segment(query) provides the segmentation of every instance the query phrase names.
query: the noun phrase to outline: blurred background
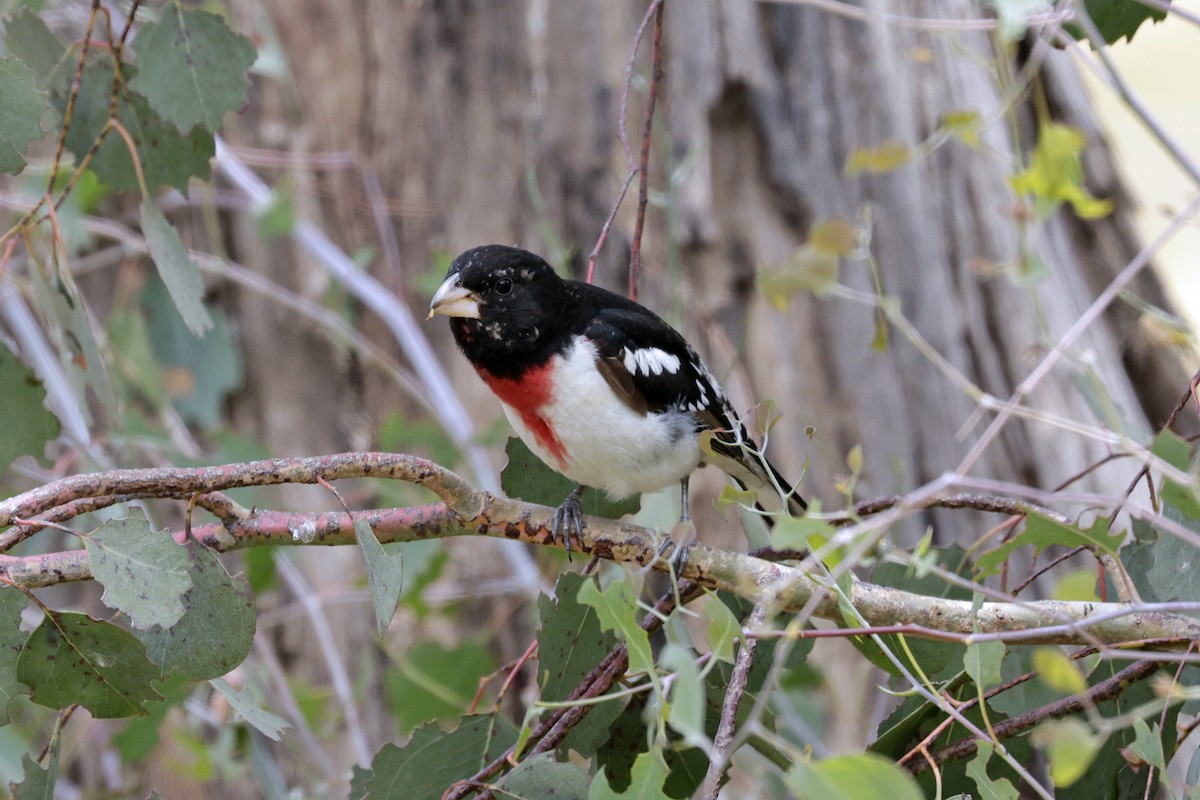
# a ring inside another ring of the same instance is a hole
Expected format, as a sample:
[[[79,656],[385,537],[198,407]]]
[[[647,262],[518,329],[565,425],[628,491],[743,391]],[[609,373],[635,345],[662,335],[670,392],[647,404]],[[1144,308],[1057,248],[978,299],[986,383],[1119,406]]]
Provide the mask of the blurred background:
[[[1196,182],[1108,84],[1126,79],[1171,137],[1196,159],[1198,87],[1171,47],[1196,54],[1197,22],[1174,17],[1113,51],[1114,72],[1069,38],[1006,36],[994,23],[1014,13],[1007,3],[693,0],[666,4],[658,109],[650,141],[649,201],[638,298],[689,336],[748,418],[768,399],[782,418],[769,435],[772,460],[824,509],[910,491],[958,468],[990,417],[980,397],[1006,399],[1131,259],[1196,195]],[[227,118],[210,182],[168,195],[163,205],[201,259],[215,329],[198,341],[177,321],[143,251],[120,233],[137,200],[85,186],[75,194],[73,270],[112,363],[116,412],[95,408],[87,446],[58,454],[82,467],[195,464],[373,449],[422,454],[495,491],[508,429],[497,404],[457,352],[443,320],[423,321],[429,298],[457,252],[487,242],[522,245],[578,278],[640,149],[650,71],[648,35],[631,61],[646,3],[605,0],[404,3],[315,0],[227,0],[213,5],[259,48],[247,105]],[[176,705],[166,725],[96,721],[74,755],[81,786],[156,786],[169,798],[210,797],[204,781],[222,781],[240,796],[344,793],[345,770],[424,720],[463,712],[480,677],[521,654],[534,635],[533,601],[568,564],[558,553],[511,543],[465,540],[405,546],[410,578],[399,616],[379,641],[356,548],[239,555],[260,594],[256,648],[239,675],[308,734],[250,744],[255,759],[233,758],[240,743],[215,740],[203,720],[222,709]],[[1105,457],[1104,444],[1052,424],[1051,416],[1105,426],[1140,439],[1162,425],[1198,361],[1182,319],[1199,305],[1195,220],[1154,261],[1171,265],[1170,281],[1147,269],[1085,332],[1027,401],[1040,415],[1012,421],[969,468],[972,476],[1051,489]],[[1067,202],[1037,203],[1012,188],[1054,122],[1082,134],[1080,189],[1113,206],[1095,219]],[[834,749],[869,741],[882,709],[855,706],[871,667],[854,657],[813,699],[813,717]],[[902,547],[930,530],[937,541],[971,544],[992,524],[966,512],[913,512],[889,534]],[[745,549],[740,521],[712,510],[723,477],[710,473],[694,484],[692,504],[705,542]],[[626,290],[636,181],[598,257],[597,283]],[[298,510],[337,507],[325,490],[288,487],[243,495],[247,504]],[[366,483],[340,488],[354,506],[397,505],[422,499],[410,488]],[[1081,492],[1122,492],[1129,473],[1097,468],[1074,485]],[[679,513],[669,492],[643,503],[642,522],[670,525]],[[79,31],[87,4],[55,6],[57,28]],[[513,714],[531,687],[529,674],[516,683]],[[17,198],[30,171],[0,189]],[[178,524],[175,510],[162,507],[159,523]]]

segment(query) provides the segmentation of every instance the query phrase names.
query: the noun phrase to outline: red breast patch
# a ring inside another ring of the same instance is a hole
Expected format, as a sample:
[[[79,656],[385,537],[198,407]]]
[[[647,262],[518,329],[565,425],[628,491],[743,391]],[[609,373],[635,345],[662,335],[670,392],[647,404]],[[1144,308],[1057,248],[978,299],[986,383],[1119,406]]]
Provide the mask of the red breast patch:
[[[517,412],[525,425],[533,434],[539,445],[556,459],[563,470],[567,468],[565,447],[548,422],[540,413],[541,409],[553,399],[551,381],[554,358],[543,365],[528,369],[518,378],[499,378],[482,369],[476,370],[481,378],[499,399]]]

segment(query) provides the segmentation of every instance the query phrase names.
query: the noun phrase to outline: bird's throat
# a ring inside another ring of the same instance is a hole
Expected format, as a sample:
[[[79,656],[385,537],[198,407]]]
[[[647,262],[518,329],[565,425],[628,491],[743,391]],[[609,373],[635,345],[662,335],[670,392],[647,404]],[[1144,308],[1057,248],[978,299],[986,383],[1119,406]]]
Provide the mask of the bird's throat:
[[[530,368],[514,379],[498,377],[481,368],[476,368],[482,380],[503,403],[517,413],[526,428],[533,436],[540,447],[557,461],[560,469],[567,469],[566,449],[541,411],[545,406],[553,401],[552,376],[558,357],[552,357],[543,365]]]

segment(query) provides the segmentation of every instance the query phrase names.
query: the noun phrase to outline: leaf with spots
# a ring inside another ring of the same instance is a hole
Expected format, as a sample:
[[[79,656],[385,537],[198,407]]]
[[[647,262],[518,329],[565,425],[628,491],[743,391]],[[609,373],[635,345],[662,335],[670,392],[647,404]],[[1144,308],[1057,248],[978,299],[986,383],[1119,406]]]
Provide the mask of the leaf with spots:
[[[79,613],[50,611],[25,644],[17,663],[17,678],[31,688],[33,701],[46,707],[60,709],[79,703],[98,719],[145,715],[144,702],[161,698],[150,683],[159,677],[159,670],[146,656],[143,644],[128,631]]]
[[[185,611],[183,597],[193,586],[190,570],[192,560],[187,548],[176,543],[167,531],[155,532],[140,511],[134,510],[126,520],[109,520],[91,534],[83,537],[93,575],[104,588],[103,603],[127,615],[133,628],[145,629],[154,626],[170,627],[180,620]]]
[[[167,627],[156,626],[136,634],[146,646],[148,657],[158,665],[164,675],[175,673],[193,680],[204,680],[222,676],[239,665],[250,652],[256,627],[256,598],[244,576],[231,577],[212,550],[197,546],[190,574],[193,586],[183,597],[185,611],[178,621]]]
[[[495,797],[507,800],[527,800],[561,798],[583,798],[587,796],[589,783],[589,773],[577,764],[557,762],[553,753],[545,752],[523,760],[501,780]]]
[[[8,724],[9,718],[8,707],[13,698],[20,694],[28,694],[28,688],[17,679],[17,661],[28,634],[20,630],[19,626],[22,613],[28,602],[25,594],[15,587],[0,588],[0,725]]]
[[[231,31],[220,16],[205,11],[187,10],[176,4],[168,4],[159,22],[143,25],[133,43],[138,56],[139,73],[130,81],[130,87],[145,96],[156,111],[186,133],[199,123],[206,131],[217,131],[225,113],[244,104],[249,83],[246,73],[256,57],[256,51],[250,40]]]
[[[570,479],[552,470],[543,462],[518,438],[509,438],[505,451],[508,461],[501,475],[502,489],[508,497],[557,508],[576,486]],[[590,489],[583,494],[583,513],[609,519],[617,519],[626,514],[636,513],[640,506],[640,499],[636,496],[617,501],[609,500],[602,491]]]
[[[577,601],[582,582],[591,580],[574,573],[563,573],[559,578],[553,597],[545,595],[539,598],[538,607],[541,625],[538,631],[538,681],[541,686],[541,701],[565,701],[584,677],[593,670],[616,644],[616,637],[610,632],[602,631],[596,610]],[[620,712],[622,706],[616,702],[607,702],[593,707],[591,711],[568,735],[563,744],[563,751],[573,749],[586,757],[591,757],[606,739],[609,726]]]

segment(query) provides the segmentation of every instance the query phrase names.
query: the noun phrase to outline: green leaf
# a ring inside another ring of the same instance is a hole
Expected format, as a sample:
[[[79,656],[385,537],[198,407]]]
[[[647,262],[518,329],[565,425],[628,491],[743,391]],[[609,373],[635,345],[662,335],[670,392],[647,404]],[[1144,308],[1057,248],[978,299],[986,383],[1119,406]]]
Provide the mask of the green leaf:
[[[1143,600],[1149,603],[1157,603],[1179,601],[1191,601],[1200,596],[1200,569],[1181,569],[1181,565],[1193,563],[1196,555],[1195,549],[1190,543],[1171,533],[1161,534],[1157,529],[1135,522],[1134,531],[1139,540],[1121,550],[1121,557]],[[1181,523],[1200,534],[1200,525],[1194,522],[1189,526],[1186,519],[1179,519]]]
[[[1108,44],[1113,44],[1126,37],[1130,42],[1136,32],[1147,20],[1158,22],[1166,18],[1167,13],[1165,9],[1159,9],[1147,4],[1122,0],[1085,0],[1084,5],[1104,42]],[[1070,34],[1081,40],[1088,40],[1087,34],[1080,25],[1068,22],[1064,27]]]
[[[192,334],[174,309],[164,285],[158,280],[151,280],[146,285],[141,300],[148,319],[155,355],[164,368],[165,387],[172,403],[183,419],[211,430],[222,425],[228,396],[242,385],[244,373],[243,359],[226,316],[220,309],[210,310],[214,326],[201,338]]]
[[[40,15],[26,6],[4,20],[4,45],[8,52],[17,58],[33,71],[39,89],[53,88],[66,89],[70,81],[72,64],[65,43],[48,28]]]
[[[17,679],[17,663],[23,646],[29,635],[19,628],[22,613],[28,603],[25,594],[15,587],[1,587],[0,592],[0,725],[9,724],[9,704],[17,695],[29,695],[29,689]]]
[[[1055,787],[1067,787],[1079,780],[1088,771],[1103,743],[1103,739],[1099,738],[1084,721],[1076,717],[1068,717],[1064,719],[1045,722],[1036,728],[1032,735],[1034,744],[1042,748],[1049,763],[1049,773]]]
[[[560,575],[552,597],[544,595],[538,599],[540,626],[537,633],[538,651],[538,682],[541,687],[540,699],[549,702],[565,701],[573,690],[616,645],[616,637],[610,632],[603,631],[596,609],[578,602],[580,586],[592,579],[569,572]],[[572,749],[590,758],[608,737],[608,728],[622,709],[619,702],[607,702],[592,707],[588,714],[571,730],[560,749],[563,753]]]
[[[57,780],[59,768],[59,742],[56,737],[47,756],[48,763],[44,768],[28,754],[23,755],[22,762],[24,777],[20,784],[10,783],[13,800],[52,800],[55,796],[54,788]]]
[[[662,753],[656,750],[639,754],[632,767],[630,784],[627,790],[618,793],[613,791],[603,768],[598,772],[591,785],[588,795],[588,800],[666,800],[667,796],[664,792],[663,788],[668,772]]]
[[[46,97],[35,88],[35,73],[15,57],[0,58],[0,172],[18,173],[24,168],[26,161],[23,154],[31,141],[41,138],[43,134],[40,122],[46,103]]]
[[[663,650],[660,660],[662,666],[673,673],[670,688],[667,722],[682,738],[684,742],[695,747],[703,747],[711,741],[705,733],[705,691],[695,659],[695,652],[670,641]]]
[[[150,683],[159,677],[158,669],[146,657],[143,644],[128,631],[79,613],[50,611],[28,639],[18,661],[18,679],[31,688],[33,702],[52,708],[61,709],[76,703],[84,707],[96,718],[111,718],[146,714],[144,702],[160,698]]]
[[[885,173],[897,170],[909,162],[913,154],[909,146],[899,140],[889,140],[874,148],[854,148],[848,156],[845,168],[846,174],[850,177],[855,177],[863,172],[876,173]]]
[[[1181,484],[1168,478],[1164,478],[1161,493],[1163,501],[1194,520],[1200,520],[1200,483],[1193,472],[1193,480],[1190,485]],[[1178,469],[1185,471],[1192,469],[1192,448],[1188,442],[1168,430],[1157,435],[1151,448],[1152,452]]]
[[[178,129],[158,116],[141,95],[126,90],[118,92],[117,118],[131,136],[149,191],[166,184],[184,191],[190,178],[208,179],[211,174],[210,160],[215,153],[215,142],[211,133],[196,127],[189,135],[181,135]],[[85,67],[65,144],[79,162],[89,153],[106,124],[109,116],[113,77],[111,58],[107,55]],[[127,142],[115,132],[110,132],[101,143],[89,165],[100,180],[118,191],[140,189]],[[52,100],[61,115],[65,110],[68,94],[65,87],[52,92]],[[125,77],[136,76],[138,70],[127,64],[121,68]]]
[[[385,679],[386,695],[402,734],[425,722],[453,719],[466,712],[478,689],[480,679],[496,670],[495,659],[487,649],[475,643],[467,643],[448,648],[435,641],[422,641],[405,649],[395,669],[389,671]]]
[[[1059,649],[1054,647],[1042,647],[1036,649],[1033,654],[1034,669],[1043,683],[1058,692],[1065,694],[1080,694],[1087,690],[1087,681],[1075,662]]]
[[[872,753],[834,757],[812,762],[798,761],[787,775],[788,785],[807,800],[844,800],[849,797],[858,800],[922,800],[923,795],[911,776],[893,762]]]
[[[126,520],[109,520],[83,539],[93,575],[104,588],[102,599],[106,605],[127,615],[133,628],[145,629],[156,625],[170,628],[184,615],[183,595],[192,587],[192,579],[189,573],[192,561],[188,548],[175,542],[169,532],[154,532],[140,510],[134,509]]]
[[[241,689],[236,689],[228,684],[223,678],[217,678],[209,682],[228,702],[241,719],[267,737],[276,742],[280,741],[283,731],[291,726],[286,720],[264,709],[252,688],[248,686]]]
[[[810,293],[820,297],[828,295],[836,284],[840,269],[840,259],[838,255],[807,243],[799,247],[782,266],[760,269],[757,275],[757,283],[765,298],[780,312],[785,312],[793,295]]]
[[[1103,553],[1115,556],[1125,537],[1124,533],[1109,534],[1107,519],[1099,518],[1087,529],[1066,525],[1030,511],[1027,517],[1025,528],[999,546],[981,555],[977,562],[976,567],[981,577],[997,573],[1012,552],[1026,544],[1033,545],[1035,556],[1051,545],[1059,545],[1070,548],[1084,545]]]
[[[509,438],[505,449],[507,463],[501,474],[501,483],[504,493],[512,498],[557,508],[576,487],[575,483],[546,466],[519,438]],[[617,501],[610,500],[600,491],[589,489],[583,494],[583,513],[609,519],[617,519],[624,515],[636,513],[640,505],[640,499],[636,496]]]
[[[966,768],[966,774],[973,780],[978,791],[978,800],[1019,800],[1019,793],[1007,778],[993,779],[987,774],[986,768],[995,749],[993,744],[987,740],[977,739],[977,756],[969,762]]]
[[[148,248],[160,276],[187,327],[195,336],[200,337],[212,326],[212,320],[202,302],[204,288],[199,266],[189,255],[174,227],[169,223],[152,199],[144,198],[141,205],[141,225],[146,238]]]
[[[998,685],[1001,681],[1001,664],[1005,655],[1006,649],[1002,641],[993,641],[974,642],[967,645],[963,659],[964,668],[966,672],[981,690],[985,691],[990,687]]]
[[[403,571],[402,552],[398,550],[392,555],[387,554],[367,522],[360,518],[354,521],[355,536],[364,560],[375,613],[377,630],[381,636],[387,628],[397,609],[403,586]]]
[[[726,663],[734,664],[734,642],[741,633],[741,625],[730,609],[714,595],[708,598],[703,607],[703,614],[707,620],[706,641],[714,657]]]
[[[256,598],[244,576],[231,577],[214,552],[197,545],[189,574],[193,586],[183,597],[185,611],[180,619],[169,627],[156,627],[136,633],[146,647],[148,657],[157,664],[164,676],[176,673],[197,681],[223,676],[243,662],[251,649],[256,626]]]
[[[177,675],[155,685],[163,700],[150,701],[145,704],[148,714],[144,716],[132,718],[126,721],[124,727],[110,739],[111,744],[116,747],[123,763],[131,765],[139,763],[151,753],[160,741],[164,732],[163,723],[170,711],[182,705],[192,685],[190,681]]]
[[[629,583],[622,580],[614,581],[601,592],[595,580],[588,580],[579,588],[578,601],[596,609],[602,629],[614,631],[628,644],[630,671],[654,675],[654,659],[647,633],[637,622],[637,606]]]
[[[225,112],[239,108],[245,101],[249,83],[246,73],[256,57],[256,51],[250,40],[231,31],[220,16],[200,10],[186,10],[178,4],[168,4],[159,22],[142,26],[134,42],[140,72],[130,81],[130,88],[144,95],[156,111],[186,133],[199,123],[208,131],[218,131]]]
[[[451,784],[470,775],[501,754],[516,741],[516,730],[503,719],[491,716],[464,716],[458,728],[446,734],[435,724],[425,725],[415,731],[407,743],[400,748],[389,743],[378,751],[371,765],[372,774],[365,782],[369,799],[374,800],[439,800]]]
[[[949,133],[970,147],[975,148],[981,147],[981,142],[979,134],[982,124],[982,118],[978,111],[971,110],[945,112],[941,120],[940,126]]]
[[[1032,196],[1035,201],[1035,212],[1042,217],[1047,217],[1064,202],[1070,202],[1077,215],[1084,219],[1097,219],[1105,216],[1112,211],[1112,201],[1094,199],[1085,189],[1081,158],[1086,142],[1086,136],[1081,131],[1059,123],[1045,123],[1040,128],[1038,141],[1027,169],[1010,177],[1010,184],[1015,192]]]
[[[0,394],[0,419],[5,421],[0,427],[0,475],[4,472],[13,459],[21,455],[34,455],[40,460],[44,459],[43,450],[46,442],[56,437],[59,432],[58,420],[43,406],[46,394],[41,384],[4,344],[0,343],[0,384],[4,389]]]
[[[588,792],[589,776],[586,770],[574,764],[556,762],[553,752],[544,752],[523,760],[501,780],[495,797],[516,800],[572,800],[585,798]]]
[[[1149,726],[1144,719],[1138,718],[1134,720],[1133,728],[1135,736],[1133,743],[1129,745],[1128,750],[1143,762],[1165,772],[1167,768],[1165,760],[1161,730],[1157,722]]]

